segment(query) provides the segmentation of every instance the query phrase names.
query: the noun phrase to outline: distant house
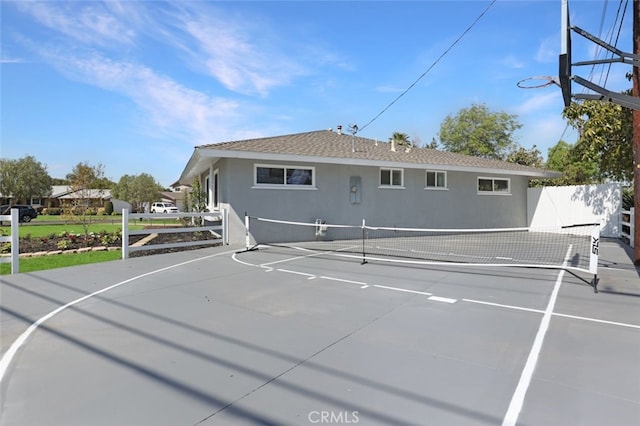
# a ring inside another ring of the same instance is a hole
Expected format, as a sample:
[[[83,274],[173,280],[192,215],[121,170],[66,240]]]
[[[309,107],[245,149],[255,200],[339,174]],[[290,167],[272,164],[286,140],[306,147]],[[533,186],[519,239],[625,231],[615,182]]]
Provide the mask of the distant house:
[[[189,186],[197,177],[206,193],[210,212],[228,208],[230,215],[230,239],[239,242],[244,238],[244,214],[292,221],[313,222],[318,219],[334,224],[359,224],[364,217],[369,224],[382,226],[441,228],[512,227],[527,226],[527,190],[529,179],[559,177],[559,173],[512,163],[457,154],[431,149],[400,146],[327,130],[197,146],[177,182]]]
[[[50,193],[47,197],[39,198],[32,197],[29,204],[39,209],[47,207],[59,208],[68,205],[76,205],[81,202],[85,202],[92,207],[104,207],[105,201],[112,201],[114,205],[114,211],[119,212],[124,208],[131,208],[130,203],[111,197],[111,189],[92,189],[80,192],[80,191],[74,192],[68,185],[54,185],[51,189]]]

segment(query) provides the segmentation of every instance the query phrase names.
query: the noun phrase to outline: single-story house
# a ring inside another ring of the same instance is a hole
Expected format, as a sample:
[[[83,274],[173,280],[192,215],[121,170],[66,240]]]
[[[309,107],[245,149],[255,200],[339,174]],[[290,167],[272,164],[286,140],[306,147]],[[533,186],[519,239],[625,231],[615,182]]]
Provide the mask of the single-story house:
[[[530,179],[559,177],[559,173],[512,163],[463,155],[432,149],[401,146],[329,130],[196,146],[178,181],[188,186],[197,177],[207,195],[210,212],[228,208],[230,242],[244,241],[244,215],[312,223],[317,219],[330,224],[360,225],[364,217],[369,225],[428,228],[490,228],[527,226],[527,187]]]
[[[111,189],[92,189],[79,193],[78,191],[74,192],[68,185],[53,185],[49,194],[45,197],[32,197],[28,200],[28,204],[39,210],[48,207],[58,208],[67,205],[72,205],[77,204],[79,200],[83,200],[93,207],[102,207],[106,201],[112,201],[114,207],[114,211],[120,212],[124,208],[130,209],[131,205],[127,202],[111,197]],[[11,200],[10,196],[7,200]]]

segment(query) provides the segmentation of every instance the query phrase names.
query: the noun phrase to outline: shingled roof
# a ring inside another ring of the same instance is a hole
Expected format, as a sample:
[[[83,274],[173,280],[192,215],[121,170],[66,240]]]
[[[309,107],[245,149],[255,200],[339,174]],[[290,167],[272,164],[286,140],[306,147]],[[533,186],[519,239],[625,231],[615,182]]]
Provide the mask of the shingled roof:
[[[559,173],[533,167],[524,166],[514,163],[464,155],[432,149],[424,148],[397,146],[392,151],[392,144],[352,135],[344,134],[330,130],[322,130],[295,134],[202,145],[197,147],[185,171],[191,166],[195,166],[198,158],[247,158],[267,160],[293,161],[355,165],[385,166],[411,168],[432,168],[441,170],[480,171],[535,177],[559,177]]]

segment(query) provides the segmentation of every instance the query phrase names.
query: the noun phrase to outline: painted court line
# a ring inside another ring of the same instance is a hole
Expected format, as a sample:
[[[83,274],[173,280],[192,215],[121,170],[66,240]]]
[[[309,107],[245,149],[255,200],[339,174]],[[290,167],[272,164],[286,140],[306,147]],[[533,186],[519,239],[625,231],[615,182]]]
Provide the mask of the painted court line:
[[[584,317],[566,314],[555,313],[552,315],[556,316],[573,319],[579,320],[599,323],[618,326],[626,327],[631,328],[640,329],[640,325],[636,325],[632,324],[616,322],[612,321],[602,320],[594,318]]]
[[[544,313],[544,311],[542,310],[527,308],[510,305],[501,304],[497,303],[483,301],[471,299],[466,299],[466,298],[461,300],[472,303],[498,307],[525,311],[537,313]]]
[[[432,293],[423,292],[419,291],[406,289],[394,287],[379,285],[373,285],[373,287],[381,288],[391,290],[403,292],[411,293],[429,296],[432,296]]]
[[[369,286],[367,283],[349,280],[325,276],[320,276],[321,280],[322,279],[341,282],[358,285],[362,288],[368,288]]]
[[[556,280],[553,290],[543,316],[533,344],[517,386],[515,390],[502,423],[503,426],[515,426],[522,408],[526,394],[530,385],[537,362],[541,351],[545,336],[549,328],[550,322],[565,271],[561,269]],[[566,266],[573,245],[569,245],[562,265]]]
[[[636,329],[640,329],[640,325],[625,323],[594,318],[560,313],[555,312],[551,314],[554,316],[584,321],[599,323],[604,324],[624,327]],[[543,310],[522,307],[516,306],[483,301],[471,299],[462,299],[462,301],[479,304],[503,308],[543,314]]]
[[[232,253],[236,251],[227,251],[190,260],[158,269],[142,274],[135,276],[74,300],[54,310],[40,318],[29,326],[11,345],[0,360],[0,384],[4,378],[11,362],[18,351],[27,341],[30,336],[45,322],[61,312],[71,307],[88,299],[106,292],[113,289],[145,277],[170,270],[182,266],[199,261],[208,259]]]
[[[444,297],[435,296],[431,296],[427,298],[430,300],[452,304],[456,302],[458,300]]]
[[[287,273],[303,276],[305,276],[309,279],[314,279],[318,277],[316,275],[302,272],[295,271],[284,269],[277,269],[277,271]]]

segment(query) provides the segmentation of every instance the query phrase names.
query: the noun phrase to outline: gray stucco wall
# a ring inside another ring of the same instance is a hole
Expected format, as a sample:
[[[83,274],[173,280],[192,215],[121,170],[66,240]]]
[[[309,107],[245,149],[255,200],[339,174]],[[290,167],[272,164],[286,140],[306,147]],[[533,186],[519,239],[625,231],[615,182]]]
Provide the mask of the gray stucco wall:
[[[212,166],[220,170],[220,191],[221,207],[230,209],[230,241],[235,242],[244,242],[244,211],[253,216],[303,222],[313,222],[319,218],[331,224],[361,225],[363,217],[368,225],[431,228],[494,228],[527,226],[527,191],[528,181],[526,177],[481,173],[447,172],[447,190],[425,190],[425,169],[404,169],[404,189],[379,188],[379,167],[351,166],[289,162],[275,162],[234,159],[221,159]],[[315,167],[316,189],[254,188],[254,167],[255,163],[280,165]],[[479,176],[503,178],[510,178],[511,195],[477,194],[477,180]],[[360,203],[351,203],[350,179],[353,175],[361,178]],[[262,240],[267,235],[255,235]]]

